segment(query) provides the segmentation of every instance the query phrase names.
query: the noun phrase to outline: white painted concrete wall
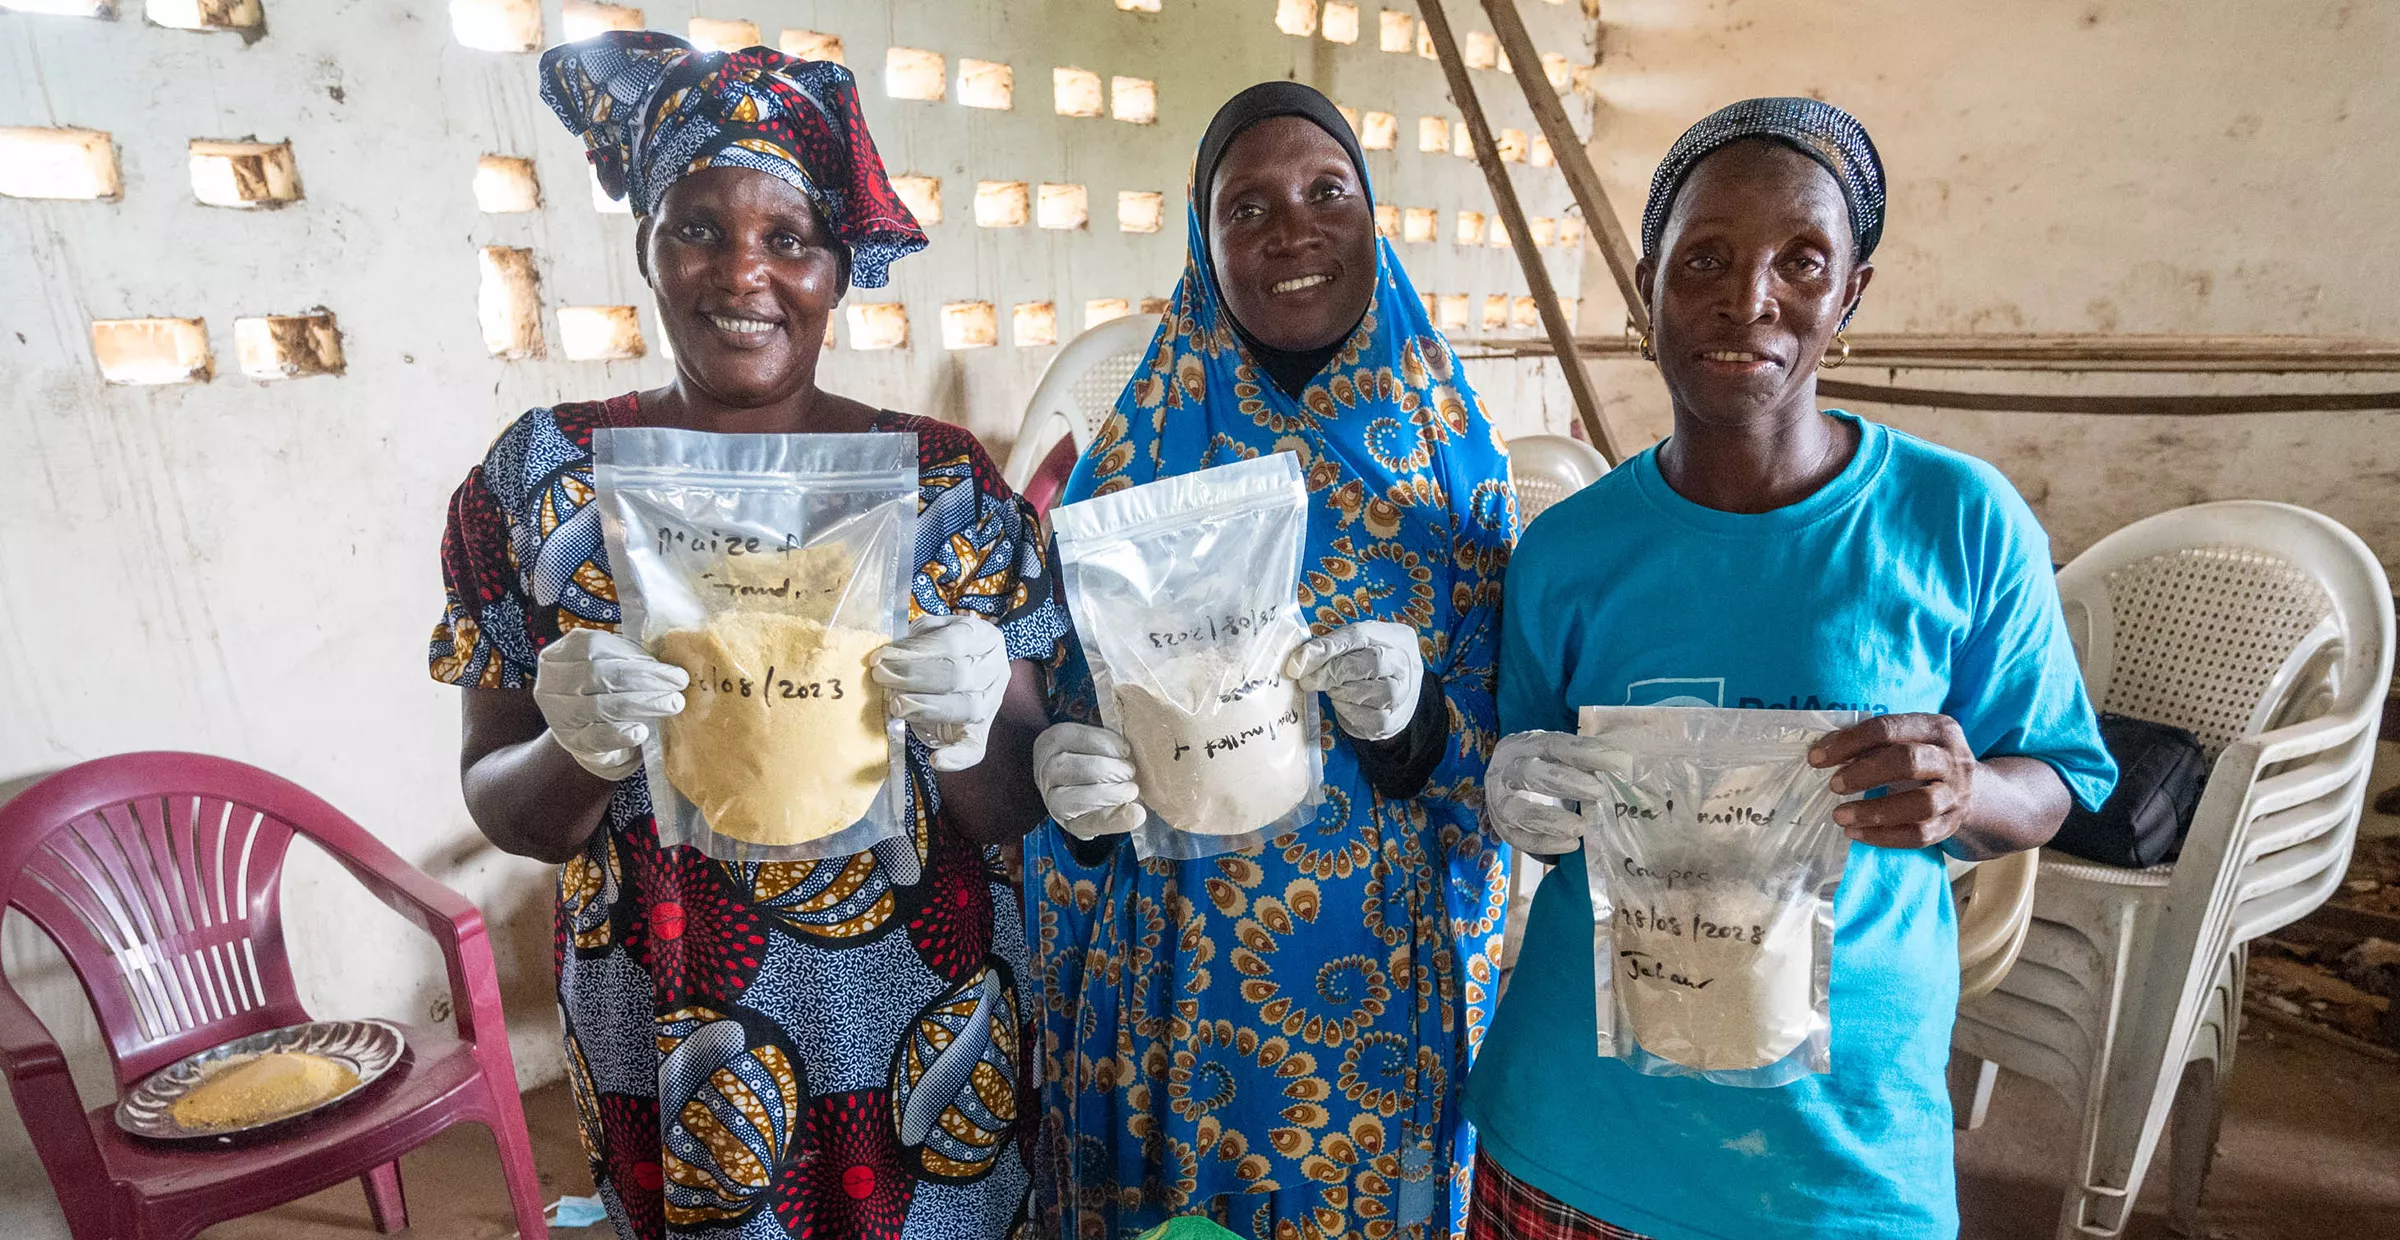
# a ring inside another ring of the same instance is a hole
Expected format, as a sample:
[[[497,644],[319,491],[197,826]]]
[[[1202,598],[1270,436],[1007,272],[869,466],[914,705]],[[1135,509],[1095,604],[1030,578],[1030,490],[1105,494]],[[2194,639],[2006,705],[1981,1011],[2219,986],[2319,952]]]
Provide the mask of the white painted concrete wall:
[[[1876,138],[1890,174],[1890,218],[1860,331],[2195,333],[2400,337],[2400,236],[2386,222],[2400,183],[2391,137],[2400,120],[2400,7],[2339,1],[2024,0],[1986,5],[1879,0],[1835,4],[1745,0],[1606,0],[1594,153],[1619,215],[1634,229],[1654,166],[1682,129],[1720,105],[1757,94],[1815,94],[1853,110]],[[2400,415],[2383,413],[2265,415],[2206,419],[2004,414],[1862,406],[1861,412],[1991,460],[2010,475],[2048,525],[2062,560],[2137,517],[2205,499],[2252,497],[2302,503],[2350,524],[2395,568],[2400,558]],[[1955,371],[1852,372],[1850,377],[1922,387],[2028,392],[2393,391],[2400,378],[1977,375]],[[1667,430],[1667,400],[1652,368],[1612,361],[1593,370],[1617,422],[1645,444]],[[1596,257],[1584,266],[1586,326],[1621,321],[1621,301]]]
[[[257,41],[149,27],[127,0],[114,23],[0,12],[0,125],[84,126],[114,133],[125,186],[121,202],[0,201],[0,702],[0,796],[79,759],[143,748],[199,749],[258,763],[310,786],[485,909],[497,941],[521,1079],[556,1077],[547,867],[494,853],[471,827],[456,791],[456,693],[426,679],[423,648],[440,599],[436,547],[446,498],[501,423],[525,407],[655,385],[669,373],[631,256],[632,218],[593,210],[579,145],[537,100],[533,58],[457,46],[442,0],[266,0],[267,33]],[[1008,345],[1007,305],[1051,297],[1070,336],[1086,298],[1167,296],[1183,265],[1182,197],[1192,151],[1216,104],[1250,81],[1298,75],[1348,105],[1400,114],[1402,150],[1369,158],[1384,200],[1442,209],[1442,242],[1403,248],[1423,290],[1521,293],[1511,253],[1451,245],[1454,211],[1490,207],[1471,162],[1415,152],[1415,117],[1452,114],[1433,62],[1377,51],[1373,0],[1356,46],[1278,33],[1272,0],[1167,0],[1160,16],[1119,13],[1105,0],[905,0],[876,6],[803,0],[647,3],[650,24],[678,32],[694,13],[842,34],[889,166],[943,177],[947,220],[876,298],[907,302],[916,347],[886,354],[837,349],[822,370],[828,385],[861,398],[965,422],[1001,451],[1051,350]],[[427,1020],[443,984],[437,955],[317,857],[300,856],[284,885],[303,998],[319,1014]],[[567,363],[548,315],[550,361],[502,363],[487,356],[475,315],[479,245],[533,247],[549,304],[639,304],[654,356],[631,363]],[[218,361],[213,383],[168,387],[105,387],[90,356],[90,319],[202,316]],[[306,199],[278,212],[229,212],[191,200],[185,142],[251,136],[292,142]],[[339,316],[349,373],[282,383],[242,378],[231,356],[234,317],[322,307]],[[105,1063],[75,982],[36,930],[12,917],[0,942],[9,976],[73,1054],[89,1101],[108,1097]],[[882,97],[882,51],[895,43],[949,54],[972,56],[1015,66],[1017,107],[1007,114]],[[975,229],[971,185],[980,178],[1087,183],[1095,222],[1081,234]],[[1154,128],[1051,116],[1050,69],[1061,64],[1155,79],[1162,113]],[[0,1236],[59,1235],[57,1209],[12,1112],[0,1121]],[[547,206],[533,215],[482,216],[468,191],[477,156],[490,152],[535,158]],[[1555,376],[1521,363],[1488,367],[1487,393],[1503,426],[1565,426]],[[939,348],[938,306],[967,298],[997,303],[1002,346],[952,355]],[[1594,30],[1579,5],[1525,5],[1542,45],[1588,63]],[[1149,237],[1114,231],[1116,189],[1165,190],[1169,226]],[[1531,212],[1559,216],[1571,202],[1555,170],[1515,169]],[[1508,79],[1478,72],[1500,127],[1534,128]],[[1554,250],[1556,278],[1575,288],[1579,255]],[[1486,28],[1464,3],[1451,6],[1462,31]]]

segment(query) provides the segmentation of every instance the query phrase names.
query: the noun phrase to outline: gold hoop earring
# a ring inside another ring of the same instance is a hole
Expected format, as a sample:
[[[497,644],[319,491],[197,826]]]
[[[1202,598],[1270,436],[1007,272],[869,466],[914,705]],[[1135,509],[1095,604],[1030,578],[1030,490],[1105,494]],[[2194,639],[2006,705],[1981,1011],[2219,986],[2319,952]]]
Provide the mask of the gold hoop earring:
[[[1638,349],[1639,355],[1643,360],[1655,362],[1658,358],[1652,333],[1646,329],[1641,333],[1638,343]]]
[[[1846,336],[1846,331],[1838,330],[1834,341],[1838,348],[1838,352],[1829,349],[1821,361],[1821,369],[1833,369],[1841,367],[1849,360],[1851,348]]]

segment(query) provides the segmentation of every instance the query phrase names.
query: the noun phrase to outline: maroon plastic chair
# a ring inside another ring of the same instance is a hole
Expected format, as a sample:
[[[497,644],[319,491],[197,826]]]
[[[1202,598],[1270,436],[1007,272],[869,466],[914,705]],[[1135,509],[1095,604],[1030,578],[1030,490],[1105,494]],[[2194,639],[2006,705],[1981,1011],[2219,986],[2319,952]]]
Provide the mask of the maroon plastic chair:
[[[492,954],[478,908],[405,862],[354,821],[296,784],[245,764],[195,753],[122,754],[77,765],[37,783],[0,809],[0,877],[8,904],[42,927],[71,963],[104,1031],[119,1092],[186,1055],[248,1035],[311,1020],[295,995],[279,918],[279,875],[292,837],[303,834],[346,868],[371,894],[437,940],[447,964],[456,1029],[404,1026],[407,1054],[368,1090],[321,1114],[234,1144],[167,1144],[129,1136],[113,1123],[113,1104],[85,1112],[58,1045],[4,977],[0,977],[0,1066],[77,1240],[182,1240],[221,1220],[254,1213],[355,1178],[362,1179],[376,1228],[391,1233],[408,1225],[397,1159],[455,1123],[476,1121],[492,1131],[522,1238],[547,1240],[542,1200],[507,1041]]]

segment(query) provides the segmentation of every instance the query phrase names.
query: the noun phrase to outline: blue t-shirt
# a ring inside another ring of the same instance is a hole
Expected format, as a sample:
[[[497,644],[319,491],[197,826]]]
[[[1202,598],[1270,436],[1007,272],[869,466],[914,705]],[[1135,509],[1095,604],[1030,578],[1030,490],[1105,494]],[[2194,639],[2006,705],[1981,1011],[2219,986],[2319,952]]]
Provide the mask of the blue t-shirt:
[[[2026,755],[2050,762],[2082,804],[2096,807],[2115,783],[2064,625],[2043,529],[2006,479],[1987,464],[1841,413],[1862,435],[1848,467],[1807,500],[1759,515],[1705,509],[1675,493],[1662,478],[1653,448],[1542,515],[1526,532],[1507,572],[1498,704],[1503,731],[1574,730],[1581,705],[1674,705],[1944,713],[1957,720],[1978,756]],[[1591,913],[1581,855],[1569,855],[1538,889],[1514,977],[1470,1078],[1466,1107],[1488,1151],[1511,1174],[1604,1221],[1668,1240],[1752,1240],[1759,1237],[1949,1237],[1957,1233],[1950,1109],[1944,1079],[1958,990],[1956,927],[1941,853],[1852,845],[1836,904],[1830,1072],[1771,1089],[1730,1088],[1687,1077],[1650,1077],[1596,1053]]]

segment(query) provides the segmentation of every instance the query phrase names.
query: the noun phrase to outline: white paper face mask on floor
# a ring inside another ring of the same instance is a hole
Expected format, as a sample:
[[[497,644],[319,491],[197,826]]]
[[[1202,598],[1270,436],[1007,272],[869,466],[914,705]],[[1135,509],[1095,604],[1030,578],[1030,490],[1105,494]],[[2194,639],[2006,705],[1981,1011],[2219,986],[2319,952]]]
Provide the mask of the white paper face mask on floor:
[[[1695,1075],[1720,1084],[1767,1088],[1829,1069],[1829,988],[1834,900],[1850,842],[1830,815],[1842,798],[1829,789],[1830,771],[1809,767],[1806,753],[1821,736],[1864,718],[1857,713],[1642,707],[1586,707],[1578,731],[1606,742],[1610,760],[1598,774],[1611,796],[1585,808],[1584,855],[1593,911],[1600,1055],[1624,1059],[1647,1075]]]

